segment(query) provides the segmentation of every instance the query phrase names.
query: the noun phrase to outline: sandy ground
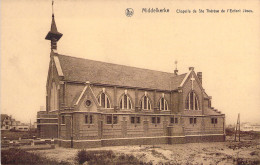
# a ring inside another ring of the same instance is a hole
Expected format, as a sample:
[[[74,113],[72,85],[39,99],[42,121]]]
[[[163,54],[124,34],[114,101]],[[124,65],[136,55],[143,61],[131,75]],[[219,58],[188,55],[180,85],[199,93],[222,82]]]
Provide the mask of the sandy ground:
[[[117,153],[131,154],[135,156],[141,160],[147,162],[151,162],[154,164],[217,164],[221,165],[228,164],[235,164],[234,160],[241,158],[248,161],[259,160],[260,162],[260,140],[256,140],[252,141],[232,142],[231,141],[223,142],[199,143],[180,144],[168,145],[159,145],[149,146],[145,145],[139,146],[119,146],[96,148],[87,150],[111,150]],[[48,157],[48,158],[55,159],[59,161],[66,161],[72,164],[76,164],[75,160],[76,153],[80,150],[76,149],[64,148],[56,147],[56,149],[46,150],[32,151]]]

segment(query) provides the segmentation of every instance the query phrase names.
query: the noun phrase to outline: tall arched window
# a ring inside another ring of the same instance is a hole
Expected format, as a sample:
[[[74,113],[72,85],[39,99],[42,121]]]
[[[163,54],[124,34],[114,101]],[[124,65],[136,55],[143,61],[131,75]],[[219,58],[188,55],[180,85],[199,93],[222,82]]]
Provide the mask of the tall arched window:
[[[130,97],[128,95],[124,94],[121,98],[120,103],[120,109],[132,109],[132,103]]]
[[[103,91],[98,97],[98,101],[101,107],[106,108],[111,108],[111,106],[109,98]]]
[[[199,110],[199,101],[197,96],[195,92],[193,91],[191,91],[188,95],[185,102],[185,109],[192,110]]]
[[[52,111],[53,110],[57,110],[58,108],[58,94],[57,87],[54,81],[52,84],[50,96],[50,110]]]
[[[151,103],[148,97],[146,96],[144,96],[141,101],[141,108],[145,110],[151,110]]]
[[[168,110],[168,104],[166,100],[162,97],[159,101],[158,106],[160,110]]]

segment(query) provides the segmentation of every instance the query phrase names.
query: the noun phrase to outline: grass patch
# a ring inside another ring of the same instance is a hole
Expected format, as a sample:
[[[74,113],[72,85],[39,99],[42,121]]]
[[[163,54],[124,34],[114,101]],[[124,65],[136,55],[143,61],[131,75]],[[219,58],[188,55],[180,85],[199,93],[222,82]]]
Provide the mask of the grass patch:
[[[120,154],[119,155],[114,153],[113,151],[109,150],[88,151],[87,151],[83,149],[83,150],[78,151],[76,158],[76,161],[80,164],[82,164],[86,162],[90,165],[139,165],[137,164],[145,165],[150,164],[138,160],[135,156],[132,155]]]
[[[259,165],[260,163],[260,161],[259,160],[255,160],[242,158],[238,158],[233,160],[234,162],[234,164],[241,165]]]
[[[1,151],[1,164],[5,165],[6,164],[15,164],[32,165],[30,164],[37,165],[68,165],[68,163],[66,162],[58,162],[54,160],[51,160],[34,153],[30,153],[25,151],[21,149],[17,149],[13,148],[12,149],[4,150]]]

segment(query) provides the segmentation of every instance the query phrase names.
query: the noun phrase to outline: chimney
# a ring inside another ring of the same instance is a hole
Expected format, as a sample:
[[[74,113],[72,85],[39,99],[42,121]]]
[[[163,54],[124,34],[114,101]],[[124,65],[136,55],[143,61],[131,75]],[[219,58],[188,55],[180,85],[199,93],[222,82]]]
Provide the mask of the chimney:
[[[194,67],[189,67],[190,72],[192,70],[194,70]]]
[[[197,76],[201,83],[202,85],[202,72],[197,72]]]
[[[178,74],[178,70],[176,68],[174,71],[174,75],[177,76]]]
[[[176,77],[178,75],[178,71],[177,67],[178,61],[176,59],[175,63],[175,67],[174,74]]]

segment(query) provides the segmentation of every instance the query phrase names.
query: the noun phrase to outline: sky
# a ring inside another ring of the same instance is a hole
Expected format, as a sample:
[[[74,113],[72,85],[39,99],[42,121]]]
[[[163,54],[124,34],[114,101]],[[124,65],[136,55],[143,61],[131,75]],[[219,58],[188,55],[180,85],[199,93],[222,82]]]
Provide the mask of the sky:
[[[212,96],[212,106],[226,114],[226,124],[235,124],[239,112],[241,117],[241,122],[260,122],[260,29],[260,1],[256,0],[246,1],[181,1],[152,1],[144,0],[140,1],[90,0],[55,0],[54,6],[55,18],[58,30],[63,36],[58,43],[58,53],[78,57],[107,62],[174,73],[175,65],[173,61],[177,60],[179,73],[188,72],[188,67],[193,66],[196,72],[203,72],[203,87],[208,95]],[[1,0],[1,7],[1,90],[1,113],[12,115],[17,120],[24,122],[35,121],[37,112],[41,106],[45,106],[46,84],[48,67],[50,58],[50,42],[44,39],[50,29],[52,8],[51,7],[51,0]],[[249,9],[254,13],[207,13],[206,9],[226,10],[231,9]],[[170,13],[142,13],[142,8],[164,8],[169,9]],[[176,13],[177,9],[184,10],[203,9],[205,13]],[[126,8],[131,8],[135,11],[133,17],[126,17],[125,12]]]

